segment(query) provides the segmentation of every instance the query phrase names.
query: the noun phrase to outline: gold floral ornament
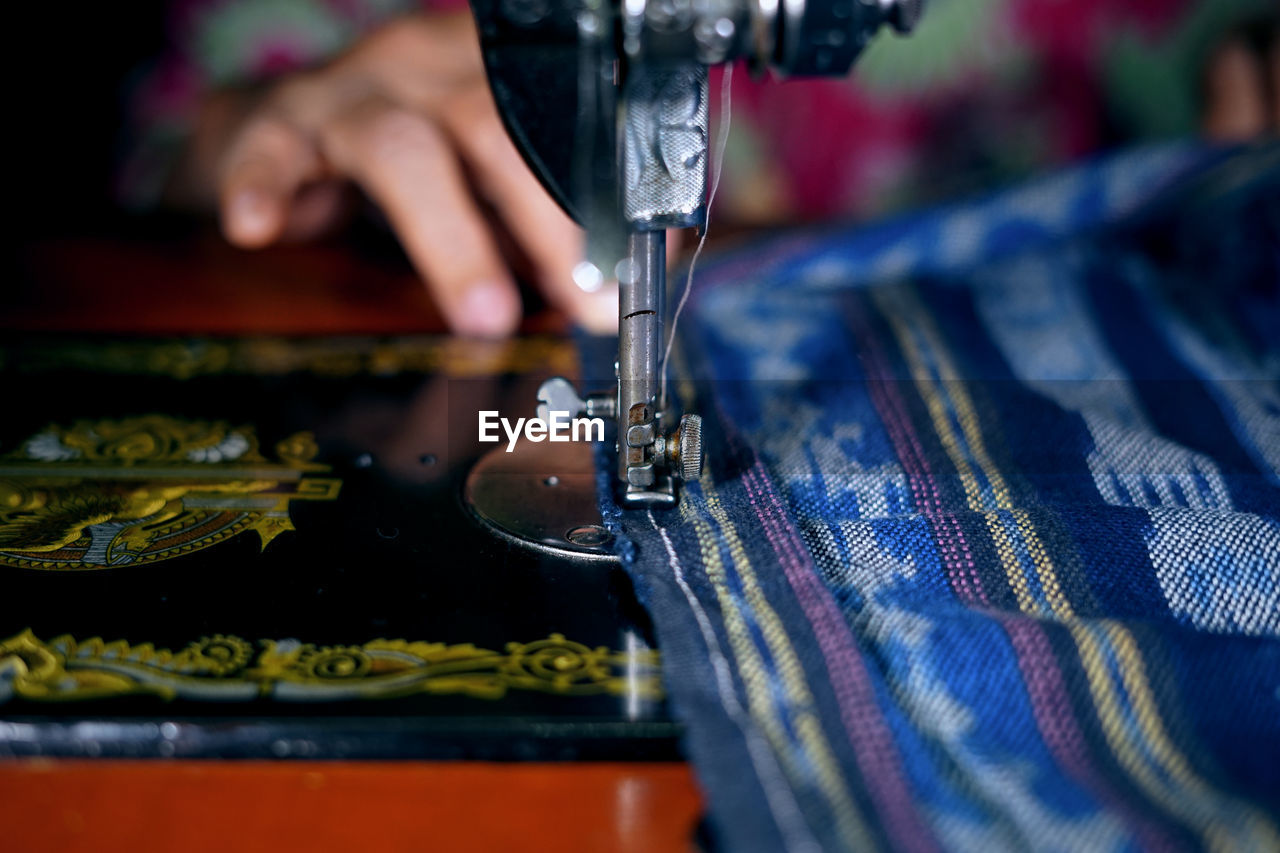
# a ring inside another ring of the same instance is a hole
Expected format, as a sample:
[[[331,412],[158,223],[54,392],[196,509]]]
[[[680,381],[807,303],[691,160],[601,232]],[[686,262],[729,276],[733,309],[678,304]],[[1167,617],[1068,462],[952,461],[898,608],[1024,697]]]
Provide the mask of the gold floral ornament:
[[[51,425],[0,459],[0,564],[26,568],[57,570],[101,569],[166,560],[203,549],[246,531],[256,531],[264,547],[279,534],[294,529],[288,510],[293,500],[334,500],[342,481],[309,475],[329,469],[313,461],[319,450],[311,433],[297,433],[275,446],[273,459],[263,454],[252,427],[232,427],[225,421],[190,421],[157,414],[116,420],[79,421],[69,426]]]
[[[0,643],[0,703],[15,697],[35,701],[73,701],[145,694],[163,699],[248,701],[259,697],[283,701],[338,701],[397,698],[417,694],[451,694],[498,700],[514,689],[564,696],[634,695],[647,699],[662,698],[658,652],[646,648],[625,652],[573,642],[556,633],[530,644],[507,643],[504,653],[467,645],[378,639],[358,646],[321,647],[292,640],[264,640],[254,645],[238,637],[221,635],[201,638],[178,652],[96,638],[79,641],[64,635],[45,643],[28,630]]]
[[[568,641],[556,633],[548,639],[525,645],[513,644],[507,645],[511,656],[506,668],[507,675],[532,683],[545,684],[556,690],[570,690],[581,684],[588,684],[605,677],[610,660],[608,651],[602,647],[593,649],[579,643]]]

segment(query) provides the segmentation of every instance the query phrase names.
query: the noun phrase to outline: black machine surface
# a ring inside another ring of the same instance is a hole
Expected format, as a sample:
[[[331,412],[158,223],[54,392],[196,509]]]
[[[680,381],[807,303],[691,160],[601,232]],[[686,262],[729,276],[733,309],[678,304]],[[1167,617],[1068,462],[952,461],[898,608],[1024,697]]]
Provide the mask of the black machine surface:
[[[482,529],[461,504],[462,481],[483,446],[476,444],[476,410],[521,408],[533,393],[523,376],[573,368],[573,350],[563,340],[537,339],[490,345],[444,339],[76,341],[30,337],[0,349],[0,383],[6,398],[0,455],[0,755],[565,759],[676,758],[676,729],[667,716],[647,619],[617,564],[574,563],[510,544]]]

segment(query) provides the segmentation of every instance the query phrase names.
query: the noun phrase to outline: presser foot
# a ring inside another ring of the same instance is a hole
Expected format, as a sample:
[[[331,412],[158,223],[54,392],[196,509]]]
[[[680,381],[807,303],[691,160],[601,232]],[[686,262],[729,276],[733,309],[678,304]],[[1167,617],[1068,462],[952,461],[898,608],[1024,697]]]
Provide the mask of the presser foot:
[[[701,473],[703,461],[701,417],[693,414],[682,415],[675,430],[662,432],[662,415],[652,403],[637,403],[628,411],[624,422],[617,412],[617,404],[612,396],[602,393],[580,397],[569,381],[561,377],[555,377],[543,383],[538,392],[538,417],[550,421],[553,413],[565,414],[569,417],[618,417],[619,476],[622,484],[619,494],[622,502],[629,505],[673,505],[677,502],[679,481],[697,479]]]
[[[670,476],[665,474],[656,478],[654,483],[649,486],[628,485],[621,495],[623,502],[629,505],[672,506],[676,504],[678,500],[675,483]]]

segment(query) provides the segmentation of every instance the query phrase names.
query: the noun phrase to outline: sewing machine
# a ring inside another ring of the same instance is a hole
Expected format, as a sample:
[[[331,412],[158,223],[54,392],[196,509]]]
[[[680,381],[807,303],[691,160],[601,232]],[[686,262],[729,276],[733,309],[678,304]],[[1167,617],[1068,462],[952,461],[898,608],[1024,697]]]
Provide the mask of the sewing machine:
[[[345,268],[330,255],[243,256],[217,244],[154,247],[100,242],[31,250],[32,303],[0,314],[13,333],[0,348],[0,377],[14,410],[0,428],[0,558],[8,589],[0,623],[0,755],[668,760],[678,757],[678,730],[664,703],[652,633],[600,526],[590,445],[521,442],[531,453],[490,453],[470,440],[477,410],[518,409],[535,395],[519,378],[573,369],[566,342],[531,339],[511,345],[440,339],[226,338],[256,318],[273,317],[293,271],[313,299],[321,285],[383,305],[392,320],[414,312],[386,293],[423,294],[411,273],[398,291],[363,267]],[[908,29],[919,10],[914,3],[867,5],[847,0],[783,4],[554,6],[547,0],[475,0],[494,96],[515,142],[551,194],[587,228],[589,246],[578,279],[587,288],[616,276],[620,283],[617,391],[583,397],[563,378],[542,383],[542,409],[617,419],[621,497],[638,504],[673,503],[679,480],[696,477],[701,466],[700,422],[693,414],[678,418],[661,395],[666,227],[704,227],[708,163],[707,66],[737,58],[790,74],[842,74],[881,22]],[[157,326],[153,309],[192,268],[201,270],[179,303],[185,313]],[[191,335],[216,332],[210,339],[94,338],[87,333]],[[98,270],[126,270],[105,303]],[[470,524],[457,499],[462,486],[473,508],[492,528]],[[245,315],[223,320],[209,306],[244,306]],[[47,341],[31,331],[53,328],[65,334]],[[339,303],[336,322],[352,323],[349,307]],[[205,302],[191,298],[201,281],[209,282]]]
[[[679,481],[698,477],[702,464],[701,420],[695,413],[677,417],[664,393],[666,228],[705,228],[709,157],[707,67],[744,59],[753,70],[791,76],[843,76],[871,38],[884,23],[903,35],[915,28],[923,0],[581,0],[472,0],[491,88],[511,138],[548,192],[587,232],[587,256],[575,271],[575,281],[586,290],[598,289],[606,278],[619,282],[619,334],[616,391],[581,396],[566,379],[550,379],[539,391],[539,418],[556,411],[617,421],[617,472],[622,502],[641,505],[674,504]]]

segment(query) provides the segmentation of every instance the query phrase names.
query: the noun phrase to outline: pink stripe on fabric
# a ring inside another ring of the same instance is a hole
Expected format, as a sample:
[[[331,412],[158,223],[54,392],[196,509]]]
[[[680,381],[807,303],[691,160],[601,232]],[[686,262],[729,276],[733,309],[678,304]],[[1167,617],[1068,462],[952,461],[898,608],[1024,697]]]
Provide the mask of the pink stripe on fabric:
[[[1069,696],[1058,664],[1042,627],[1027,617],[1004,613],[996,615],[1009,637],[1018,662],[1041,736],[1057,763],[1066,773],[1103,803],[1113,803],[1122,818],[1131,826],[1144,850],[1169,850],[1178,848],[1173,840],[1156,825],[1135,812],[1091,765],[1083,735],[1071,711]]]
[[[1006,630],[1028,693],[1041,738],[1064,771],[1103,802],[1122,802],[1089,763],[1083,736],[1071,712],[1069,697],[1045,635],[1038,626],[1011,614],[994,613]],[[955,516],[943,509],[937,485],[903,402],[892,380],[868,380],[869,391],[907,475],[918,508],[934,529],[942,559],[957,595],[967,604],[989,605],[963,532]],[[1118,808],[1147,849],[1167,850],[1176,846],[1164,833],[1126,807]],[[875,336],[868,333],[860,337],[868,343],[867,364],[876,375],[889,376],[881,350],[874,344]]]
[[[957,519],[943,508],[939,490],[919,439],[913,429],[903,401],[891,379],[879,380],[868,378],[868,389],[905,472],[917,507],[933,529],[938,543],[939,555],[958,597],[965,603],[987,605],[989,601],[976,570],[976,565]],[[875,336],[868,332],[860,337],[868,343],[867,356],[869,373],[888,376],[881,350],[874,344]]]
[[[893,737],[879,709],[862,656],[857,649],[852,634],[791,526],[785,522],[786,515],[758,457],[740,480],[788,580],[815,632],[840,709],[841,718],[869,793],[882,816],[882,823],[897,847],[904,850],[929,851],[938,849],[917,813],[901,767]]]

